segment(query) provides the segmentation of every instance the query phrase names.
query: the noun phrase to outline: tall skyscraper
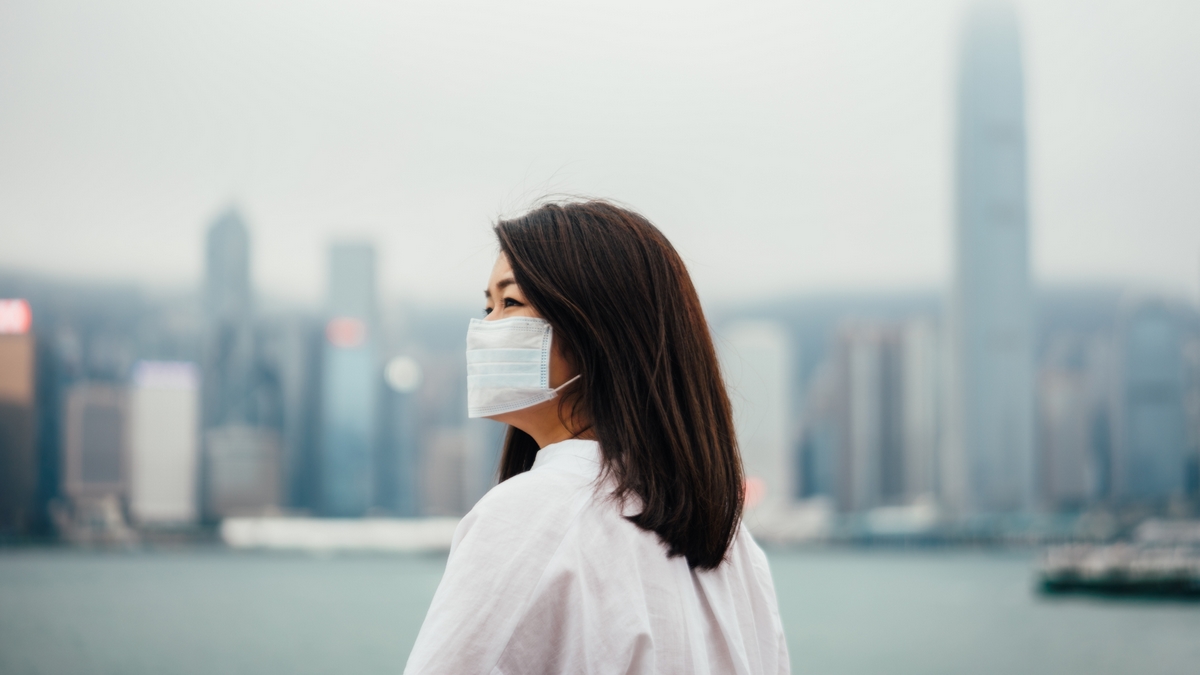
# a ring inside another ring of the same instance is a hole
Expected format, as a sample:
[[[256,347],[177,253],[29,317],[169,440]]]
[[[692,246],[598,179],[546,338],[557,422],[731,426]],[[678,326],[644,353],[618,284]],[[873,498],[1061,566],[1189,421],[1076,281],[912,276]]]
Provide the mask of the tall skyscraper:
[[[933,327],[926,321],[916,319],[905,323],[861,320],[844,324],[838,332],[834,355],[836,390],[834,408],[839,437],[837,496],[839,508],[848,511],[859,511],[886,505],[901,505],[929,495],[933,486],[937,411],[936,388],[936,348]]]
[[[332,246],[330,253],[329,296],[321,384],[320,508],[325,515],[347,517],[364,515],[373,503],[374,460],[376,451],[378,406],[383,370],[377,357],[377,336],[375,254],[373,246],[363,243],[345,243]]]
[[[207,234],[205,296],[206,323],[203,350],[203,425],[206,429],[224,425],[250,423],[253,389],[254,353],[253,303],[251,283],[249,233],[237,210],[229,209],[214,221]]]
[[[787,334],[780,325],[763,321],[740,321],[722,332],[725,340],[720,341],[722,370],[726,378],[734,413],[735,427],[742,456],[747,485],[746,492],[747,520],[752,527],[759,518],[767,519],[787,508],[794,498],[793,481],[795,474],[791,449],[791,426],[789,422],[792,364]]]
[[[35,438],[35,348],[30,307],[24,299],[0,299],[0,535],[25,533],[32,524],[38,475]]]
[[[203,512],[207,518],[218,518],[227,511],[211,501],[214,496],[224,494],[228,488],[213,483],[233,475],[217,469],[218,457],[227,454],[224,449],[212,446],[229,435],[216,432],[226,429],[242,429],[256,422],[253,411],[256,367],[249,232],[238,211],[231,208],[216,218],[208,230],[206,246],[205,311],[205,329],[202,348],[202,421],[203,455],[200,492],[204,499]],[[236,484],[227,490],[237,490]]]
[[[1121,320],[1119,335],[1120,382],[1117,394],[1116,429],[1112,470],[1112,488],[1115,498],[1124,501],[1154,501],[1184,494],[1186,483],[1188,443],[1184,402],[1184,368],[1180,325],[1168,306],[1157,302],[1136,302],[1125,308]]]
[[[960,58],[957,109],[954,279],[949,308],[948,414],[941,474],[943,499],[948,507],[959,512],[989,513],[1023,511],[1034,506],[1033,417],[1034,413],[1032,337],[1023,80],[1018,24],[1014,9],[1007,3],[990,2],[973,5],[967,14]]]

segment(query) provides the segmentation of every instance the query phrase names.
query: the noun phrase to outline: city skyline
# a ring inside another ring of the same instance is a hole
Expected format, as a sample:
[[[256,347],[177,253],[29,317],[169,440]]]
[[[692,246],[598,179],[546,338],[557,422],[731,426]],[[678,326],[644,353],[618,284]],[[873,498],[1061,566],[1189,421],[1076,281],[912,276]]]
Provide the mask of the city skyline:
[[[1099,504],[1168,506],[1200,490],[1200,337],[1196,304],[1165,293],[1140,294],[1129,284],[1070,293],[1065,317],[1048,308],[1062,299],[1038,286],[1031,158],[1037,156],[1037,132],[1029,125],[1031,83],[1025,21],[1011,2],[972,3],[957,31],[953,175],[945,178],[954,196],[951,276],[935,291],[906,293],[890,284],[860,286],[855,294],[801,295],[785,284],[754,303],[730,299],[793,268],[779,261],[804,257],[784,236],[764,250],[753,227],[711,231],[708,245],[737,238],[745,245],[721,248],[731,266],[754,259],[756,280],[730,283],[709,306],[745,464],[748,519],[785,532],[814,513],[890,514],[893,531],[911,531],[974,516],[1067,511]],[[120,289],[0,274],[8,307],[19,308],[38,347],[37,401],[8,409],[23,425],[38,417],[36,502],[67,539],[86,540],[89,521],[144,525],[160,518],[211,523],[243,515],[302,513],[339,517],[463,514],[494,482],[502,426],[465,419],[462,326],[469,314],[465,284],[448,286],[436,311],[416,287],[408,294],[386,288],[388,237],[335,235],[322,240],[324,297],[283,304],[258,272],[264,260],[287,248],[234,202],[214,214],[195,250],[204,263],[203,285],[175,294],[146,281]],[[466,241],[450,227],[435,239],[468,251],[453,264],[425,254],[420,264],[438,272],[490,264],[495,247]],[[700,287],[734,268],[691,265]],[[31,450],[28,438],[4,451],[3,461],[16,467]],[[406,253],[426,254],[419,236],[402,235]],[[888,245],[874,240],[858,244],[863,251]],[[21,371],[19,353],[5,356]],[[850,276],[865,285],[880,277]],[[24,470],[22,490],[35,476]]]
[[[950,277],[954,47],[963,3],[951,0],[875,5],[848,3],[649,10],[618,4],[597,12],[556,8],[431,7],[408,13],[378,5],[310,8],[283,16],[264,6],[212,4],[186,15],[129,0],[125,7],[50,10],[12,5],[0,10],[0,84],[12,104],[0,112],[0,225],[7,235],[0,268],[175,287],[199,284],[203,262],[193,251],[210,219],[233,200],[256,225],[255,284],[265,295],[315,304],[325,286],[324,245],[352,235],[377,242],[382,297],[465,304],[476,298],[495,249],[487,224],[545,192],[582,192],[615,197],[645,211],[682,250],[706,302],[835,289],[938,286]],[[1199,9],[1189,5],[1057,1],[1016,3],[1028,38],[1032,276],[1045,282],[1128,281],[1200,298],[1200,199],[1190,187],[1200,175],[1200,139],[1190,121],[1200,96]],[[593,28],[612,25],[626,30],[614,54]],[[555,83],[554,106],[533,106],[548,80]]]

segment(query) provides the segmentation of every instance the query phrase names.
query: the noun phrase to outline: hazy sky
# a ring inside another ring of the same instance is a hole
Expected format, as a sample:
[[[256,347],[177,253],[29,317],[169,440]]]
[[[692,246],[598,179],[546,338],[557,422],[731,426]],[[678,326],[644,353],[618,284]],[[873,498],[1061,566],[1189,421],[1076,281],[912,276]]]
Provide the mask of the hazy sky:
[[[956,0],[733,2],[255,2],[249,0],[78,2],[0,0],[0,268],[181,286],[200,280],[204,228],[228,204],[236,201],[251,225],[255,283],[268,294],[313,301],[323,297],[326,243],[337,238],[368,238],[379,244],[383,290],[391,297],[425,302],[474,301],[495,254],[488,222],[550,191],[614,197],[641,210],[662,228],[686,257],[703,295],[711,301],[794,292],[940,285],[949,271],[953,79],[962,4]],[[1039,0],[1019,3],[1026,63],[1034,270],[1045,281],[1129,281],[1200,297],[1200,2]]]

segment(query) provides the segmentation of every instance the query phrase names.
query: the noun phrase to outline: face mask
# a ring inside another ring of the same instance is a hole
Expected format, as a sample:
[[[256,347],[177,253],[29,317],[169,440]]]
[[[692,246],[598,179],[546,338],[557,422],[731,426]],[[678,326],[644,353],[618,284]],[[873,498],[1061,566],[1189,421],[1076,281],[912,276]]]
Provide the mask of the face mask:
[[[468,414],[470,418],[488,417],[526,408],[555,398],[559,390],[578,379],[578,375],[557,388],[549,388],[549,371],[552,329],[549,323],[540,318],[519,317],[492,321],[472,319],[467,332],[467,382]]]

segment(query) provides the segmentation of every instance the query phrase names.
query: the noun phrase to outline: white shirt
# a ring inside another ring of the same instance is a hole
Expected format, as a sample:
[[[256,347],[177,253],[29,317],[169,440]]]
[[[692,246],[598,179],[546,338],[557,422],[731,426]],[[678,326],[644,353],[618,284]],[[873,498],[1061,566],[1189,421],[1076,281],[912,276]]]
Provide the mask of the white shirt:
[[[759,675],[789,672],[789,660],[767,558],[741,525],[724,562],[714,571],[692,571],[683,556],[669,557],[658,537],[623,518],[618,504],[596,485],[600,467],[599,445],[593,441],[569,440],[541,448],[531,470],[503,482],[487,493],[457,527],[445,572],[405,668],[407,674],[675,673]]]

